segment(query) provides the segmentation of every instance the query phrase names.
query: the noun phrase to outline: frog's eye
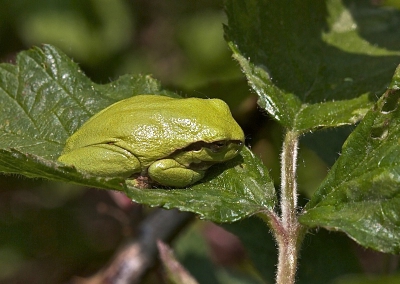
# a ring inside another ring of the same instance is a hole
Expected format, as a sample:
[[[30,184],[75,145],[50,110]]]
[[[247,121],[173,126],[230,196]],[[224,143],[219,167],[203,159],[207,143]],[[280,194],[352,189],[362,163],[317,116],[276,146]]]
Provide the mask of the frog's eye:
[[[213,152],[218,152],[222,150],[226,145],[226,141],[218,141],[211,143],[209,146],[210,150]]]

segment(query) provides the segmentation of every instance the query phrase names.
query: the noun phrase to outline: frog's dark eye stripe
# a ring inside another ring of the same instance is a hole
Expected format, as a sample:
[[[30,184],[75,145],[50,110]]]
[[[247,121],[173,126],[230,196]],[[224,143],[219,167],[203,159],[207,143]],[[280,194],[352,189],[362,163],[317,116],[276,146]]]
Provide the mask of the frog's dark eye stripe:
[[[210,143],[209,143],[202,141],[195,142],[184,148],[176,150],[172,155],[174,155],[183,152],[197,151],[201,151],[202,149],[207,148],[211,150],[212,152],[216,153],[223,150],[231,143],[235,143],[239,145],[239,147],[242,143],[242,141],[234,140],[222,140]]]
[[[224,148],[226,147],[227,141],[218,141],[208,144],[208,148],[213,152],[218,152]]]
[[[196,142],[180,150],[183,151],[199,151],[203,149],[203,148],[207,148],[211,150],[213,152],[218,152],[225,148],[227,146],[228,142],[229,141],[222,140],[214,142],[210,143],[209,143],[202,141]]]
[[[203,141],[200,141],[193,143],[186,147],[180,150],[183,151],[199,151],[206,146],[207,148],[209,143],[207,143]]]

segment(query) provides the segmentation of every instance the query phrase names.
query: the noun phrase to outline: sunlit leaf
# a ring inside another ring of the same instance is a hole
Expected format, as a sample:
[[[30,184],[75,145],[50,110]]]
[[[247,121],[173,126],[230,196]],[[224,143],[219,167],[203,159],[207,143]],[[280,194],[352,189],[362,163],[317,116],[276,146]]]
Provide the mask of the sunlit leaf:
[[[345,232],[351,237],[364,246],[385,252],[396,253],[400,252],[400,128],[400,68],[398,68],[390,87],[378,102],[367,114],[360,124],[349,137],[343,147],[341,155],[316,193],[306,207],[304,213],[300,218],[300,222],[311,227],[320,226]]]
[[[400,60],[400,38],[394,23],[400,19],[400,14],[377,6],[373,6],[367,1],[343,1],[334,0],[326,1],[252,0],[246,1],[230,0],[225,2],[228,18],[228,24],[225,29],[226,38],[250,85],[259,97],[259,105],[284,126],[302,133],[322,128],[353,124],[362,118],[375,99],[377,94],[381,93],[387,85],[394,70]],[[370,19],[373,14],[375,30],[366,19]],[[389,47],[397,50],[390,51]]]

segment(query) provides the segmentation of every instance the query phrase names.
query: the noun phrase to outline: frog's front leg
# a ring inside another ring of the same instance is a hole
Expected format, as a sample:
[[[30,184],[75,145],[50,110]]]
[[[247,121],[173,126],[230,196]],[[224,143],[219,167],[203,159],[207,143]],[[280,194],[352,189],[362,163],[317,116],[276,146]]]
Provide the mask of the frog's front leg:
[[[172,159],[162,159],[164,160],[159,160],[150,165],[148,169],[148,174],[152,180],[160,184],[173,187],[184,187],[194,183],[199,180],[203,178],[205,174],[205,170],[193,170],[188,168]]]
[[[113,144],[98,144],[75,149],[69,152],[63,154],[59,157],[58,161],[68,165],[73,166],[77,169],[97,176],[106,177],[122,177],[127,178],[136,173],[141,172],[141,166],[139,161],[133,154],[126,150]]]

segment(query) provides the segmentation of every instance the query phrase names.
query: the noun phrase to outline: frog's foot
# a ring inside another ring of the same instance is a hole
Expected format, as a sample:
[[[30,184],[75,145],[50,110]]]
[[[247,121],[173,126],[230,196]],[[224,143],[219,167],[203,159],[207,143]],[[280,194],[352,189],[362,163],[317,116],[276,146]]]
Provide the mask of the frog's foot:
[[[157,186],[157,185],[149,176],[136,174],[125,181],[128,186],[130,186],[141,189],[147,189],[156,188]]]
[[[159,160],[150,165],[148,169],[148,174],[152,180],[162,185],[179,188],[185,187],[198,181],[203,178],[205,174],[205,170],[194,170],[187,168],[181,164],[172,159],[162,159],[164,160]]]

